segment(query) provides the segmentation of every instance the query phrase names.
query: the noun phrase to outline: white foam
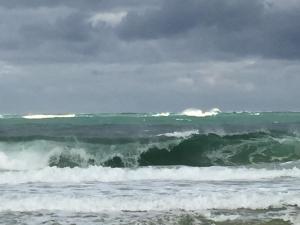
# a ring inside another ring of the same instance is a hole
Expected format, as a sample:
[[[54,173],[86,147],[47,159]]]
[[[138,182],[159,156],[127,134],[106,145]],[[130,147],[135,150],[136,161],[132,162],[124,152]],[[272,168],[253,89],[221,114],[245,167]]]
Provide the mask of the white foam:
[[[51,210],[56,210],[82,212],[101,212],[120,211],[124,210],[129,211],[140,211],[159,210],[159,211],[180,209],[189,210],[227,209],[236,209],[240,208],[257,209],[265,209],[271,207],[281,207],[285,205],[299,205],[300,201],[296,192],[290,193],[281,192],[277,193],[264,191],[250,192],[244,191],[232,191],[199,193],[195,196],[187,196],[183,197],[180,193],[175,193],[171,195],[146,195],[140,194],[129,196],[102,196],[82,197],[67,194],[65,195],[38,194],[29,196],[15,195],[2,197],[0,204],[0,211],[28,211]]]
[[[42,140],[37,141],[13,143],[0,142],[0,170],[28,170],[44,168],[48,166],[48,161],[51,156],[56,155],[61,153],[65,150],[64,147],[59,145],[55,142],[48,141]],[[76,151],[77,155],[82,154],[82,149],[72,149],[69,151]]]
[[[166,117],[170,115],[170,112],[161,112],[163,113],[158,113],[151,115],[154,117]]]
[[[197,130],[191,130],[187,131],[175,131],[175,132],[160,134],[156,136],[160,136],[173,137],[182,138],[186,138],[191,136],[195,134],[199,134],[199,131]]]
[[[17,171],[2,171],[0,174],[0,184],[13,184],[35,182],[60,183],[71,182],[69,183],[92,182],[121,182],[143,180],[172,180],[176,181],[181,180],[204,181],[228,181],[237,180],[252,181],[259,180],[274,179],[283,177],[300,178],[300,169],[296,168],[272,170],[265,169],[243,168],[221,167],[205,167],[201,168],[191,167],[144,167],[136,169],[122,168],[113,168],[96,166],[92,166],[87,168],[65,168],[47,167],[39,170]]]
[[[33,115],[28,115],[22,116],[22,118],[29,119],[45,119],[60,118],[71,118],[76,117],[76,114],[52,114],[54,115],[46,114],[35,114]]]
[[[259,112],[244,111],[233,111],[233,113],[238,114],[246,114],[254,116],[258,116],[262,114]]]
[[[216,108],[211,109],[211,110],[206,112],[201,110],[201,109],[190,108],[185,110],[181,113],[181,115],[197,117],[201,117],[214,116],[218,115],[221,111],[220,109]]]

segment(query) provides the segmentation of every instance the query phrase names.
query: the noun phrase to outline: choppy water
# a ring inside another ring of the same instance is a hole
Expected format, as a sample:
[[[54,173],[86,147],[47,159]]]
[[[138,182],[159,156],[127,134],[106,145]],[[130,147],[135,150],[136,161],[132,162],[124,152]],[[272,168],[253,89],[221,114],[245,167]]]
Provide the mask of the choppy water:
[[[214,224],[219,225],[248,224],[263,225],[300,224],[300,132],[300,113],[221,113],[214,111],[205,113],[187,112],[182,115],[166,113],[160,114],[104,114],[36,115],[32,116],[4,115],[0,116],[0,224],[182,224]]]

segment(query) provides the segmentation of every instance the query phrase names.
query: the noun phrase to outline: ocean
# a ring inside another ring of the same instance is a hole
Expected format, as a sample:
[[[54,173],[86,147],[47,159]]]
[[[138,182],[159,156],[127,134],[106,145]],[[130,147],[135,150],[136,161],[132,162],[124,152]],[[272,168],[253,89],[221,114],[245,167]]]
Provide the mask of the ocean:
[[[216,225],[300,225],[300,112],[240,112],[222,113],[216,109],[209,112],[187,110],[182,113],[156,113],[84,114],[52,115],[0,115],[0,225],[35,225],[42,224],[48,225],[135,224],[171,224],[186,225],[193,224]]]

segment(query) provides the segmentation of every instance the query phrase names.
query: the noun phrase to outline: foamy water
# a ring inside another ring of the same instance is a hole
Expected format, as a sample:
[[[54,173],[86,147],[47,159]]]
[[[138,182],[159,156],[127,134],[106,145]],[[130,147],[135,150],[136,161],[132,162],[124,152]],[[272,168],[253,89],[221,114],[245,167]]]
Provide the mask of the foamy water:
[[[82,225],[107,224],[111,225],[146,224],[230,224],[235,225],[248,224],[263,225],[267,224],[298,225],[300,221],[299,199],[300,187],[300,113],[222,113],[217,109],[206,111],[195,109],[187,109],[181,113],[133,114],[88,114],[5,115],[0,123],[0,225],[12,225],[19,224],[34,225],[73,224]]]
[[[158,134],[157,136],[175,137],[180,138],[186,138],[196,134],[199,134],[199,131],[197,130],[190,130],[186,131],[177,131],[169,133]]]
[[[191,108],[184,110],[181,114],[181,115],[197,117],[201,117],[214,116],[218,115],[221,111],[220,109],[216,108],[214,108],[209,111],[203,111],[200,109]]]
[[[66,168],[46,167],[42,169],[18,171],[4,171],[0,173],[0,184],[16,184],[36,182],[51,183],[66,183],[95,182],[120,182],[135,181],[160,180],[179,181],[183,180],[196,181],[254,181],[283,178],[300,178],[300,169],[295,167],[290,169],[266,169],[244,168],[216,167],[203,168],[189,167],[147,167],[135,169],[123,168],[113,168],[94,166],[86,168]]]
[[[27,115],[23,116],[23,118],[28,119],[46,119],[61,118],[71,118],[76,117],[76,114],[55,114],[57,115],[53,114],[54,115],[48,114],[34,114],[32,115]]]

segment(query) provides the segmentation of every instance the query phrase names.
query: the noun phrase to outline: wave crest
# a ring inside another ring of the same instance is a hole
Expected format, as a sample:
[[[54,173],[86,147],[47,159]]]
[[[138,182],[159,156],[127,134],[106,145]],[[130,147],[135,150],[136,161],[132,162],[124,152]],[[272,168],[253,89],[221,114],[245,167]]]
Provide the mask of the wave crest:
[[[47,167],[39,170],[21,171],[7,171],[0,173],[0,184],[15,184],[35,182],[52,183],[64,183],[69,182],[73,183],[90,182],[121,182],[147,180],[174,180],[209,181],[246,181],[272,179],[283,177],[288,178],[300,178],[300,169],[295,167],[291,168],[285,168],[283,164],[281,168],[273,169],[237,167],[187,167],[183,166],[169,167],[151,167],[129,168],[113,168],[97,166],[90,166],[86,168],[80,168],[76,167],[71,169],[69,168]]]
[[[22,116],[22,118],[27,119],[45,119],[62,118],[72,118],[76,117],[76,114],[57,114],[53,115],[47,114],[34,114],[32,115],[28,115]]]
[[[154,117],[165,117],[170,116],[170,112],[160,112],[162,113],[158,113],[151,115]]]
[[[126,142],[122,141],[110,142],[101,139],[90,142],[79,142],[68,140],[64,141],[36,140],[31,140],[24,142],[0,142],[0,169],[5,170],[17,170],[43,168],[48,166],[65,167],[87,167],[93,165],[101,166],[118,167],[157,166],[161,166],[180,165],[205,167],[210,166],[237,166],[264,163],[279,163],[300,160],[300,138],[296,136],[273,132],[260,132],[240,134],[225,135],[209,134],[197,134],[196,132],[180,133],[164,133],[162,137],[156,137],[157,141],[136,140],[133,142]]]
[[[214,116],[218,115],[221,111],[220,109],[216,108],[214,108],[209,111],[203,111],[200,109],[191,108],[184,110],[181,114],[181,115],[197,117],[201,117]]]

